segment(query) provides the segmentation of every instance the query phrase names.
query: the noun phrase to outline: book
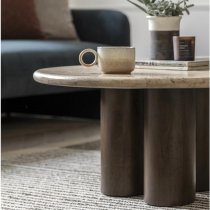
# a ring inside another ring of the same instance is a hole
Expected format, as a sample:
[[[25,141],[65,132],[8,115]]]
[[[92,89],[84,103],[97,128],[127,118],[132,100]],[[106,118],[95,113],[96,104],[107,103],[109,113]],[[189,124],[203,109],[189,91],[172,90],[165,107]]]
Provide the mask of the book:
[[[146,69],[169,70],[181,70],[185,71],[186,70],[190,71],[205,70],[209,70],[209,59],[198,59],[200,60],[190,61],[178,61],[160,60],[141,60],[136,62],[136,68],[142,69]]]
[[[156,70],[175,70],[179,71],[177,70],[182,71],[202,71],[209,70],[209,67],[207,66],[190,67],[181,67],[165,66],[143,66],[136,64],[135,68],[140,69],[149,69],[153,70],[151,69]]]

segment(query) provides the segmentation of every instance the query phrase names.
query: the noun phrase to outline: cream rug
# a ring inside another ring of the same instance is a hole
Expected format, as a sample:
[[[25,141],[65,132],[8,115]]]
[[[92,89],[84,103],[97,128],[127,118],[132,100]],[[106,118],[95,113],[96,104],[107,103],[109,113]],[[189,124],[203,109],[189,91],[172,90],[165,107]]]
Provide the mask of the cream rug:
[[[2,209],[27,210],[49,210],[47,209],[56,210],[108,210],[115,210],[162,209],[189,209],[194,210],[209,209],[209,193],[197,193],[195,202],[193,204],[181,207],[173,208],[158,208],[146,205],[143,200],[143,196],[127,198],[113,198],[102,195],[100,191],[100,162],[99,141],[95,142],[72,146],[66,146],[59,148],[47,150],[32,150],[13,152],[3,154],[2,161]]]

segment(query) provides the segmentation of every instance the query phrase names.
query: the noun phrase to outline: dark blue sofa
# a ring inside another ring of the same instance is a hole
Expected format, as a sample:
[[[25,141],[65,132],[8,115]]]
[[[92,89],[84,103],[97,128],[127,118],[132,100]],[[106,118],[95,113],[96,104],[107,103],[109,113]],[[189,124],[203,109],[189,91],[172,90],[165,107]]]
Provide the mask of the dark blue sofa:
[[[74,22],[80,41],[52,40],[2,40],[1,54],[2,62],[2,77],[1,82],[2,86],[2,107],[8,111],[12,111],[18,107],[14,100],[24,99],[24,107],[29,107],[27,99],[36,96],[35,100],[31,103],[48,97],[47,102],[49,102],[53,97],[55,102],[57,96],[64,93],[69,94],[85,91],[87,96],[87,90],[80,89],[49,86],[39,84],[34,81],[32,76],[34,71],[40,68],[62,66],[79,65],[78,56],[81,51],[86,48],[91,48],[95,49],[99,46],[103,45],[124,46],[130,46],[130,32],[129,23],[127,17],[123,14],[121,12],[108,10],[74,10],[72,11]],[[68,96],[70,100],[74,100],[68,94]],[[40,95],[40,99],[36,97]]]

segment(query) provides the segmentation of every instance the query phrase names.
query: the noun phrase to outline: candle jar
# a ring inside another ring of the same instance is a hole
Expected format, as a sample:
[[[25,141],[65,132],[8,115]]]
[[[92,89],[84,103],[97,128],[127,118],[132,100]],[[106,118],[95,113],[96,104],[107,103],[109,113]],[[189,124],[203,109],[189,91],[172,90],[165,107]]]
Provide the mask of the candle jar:
[[[173,42],[174,56],[174,60],[179,61],[191,61],[195,59],[195,37],[193,36],[188,37],[180,36],[173,36]]]

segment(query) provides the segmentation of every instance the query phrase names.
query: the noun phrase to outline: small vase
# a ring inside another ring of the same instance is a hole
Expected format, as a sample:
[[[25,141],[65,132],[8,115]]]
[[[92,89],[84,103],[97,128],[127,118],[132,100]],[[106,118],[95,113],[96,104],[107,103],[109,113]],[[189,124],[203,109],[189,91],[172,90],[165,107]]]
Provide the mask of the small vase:
[[[150,37],[150,59],[155,60],[174,60],[173,47],[173,36],[179,36],[180,27],[180,23],[182,16],[171,16],[167,17],[151,16],[147,16],[148,21],[149,25]]]

